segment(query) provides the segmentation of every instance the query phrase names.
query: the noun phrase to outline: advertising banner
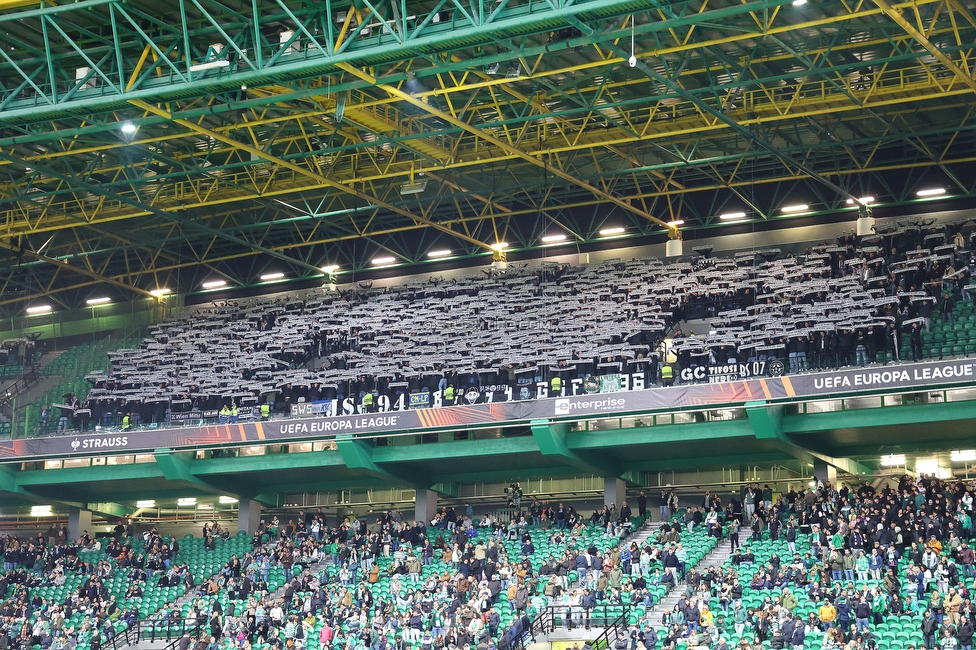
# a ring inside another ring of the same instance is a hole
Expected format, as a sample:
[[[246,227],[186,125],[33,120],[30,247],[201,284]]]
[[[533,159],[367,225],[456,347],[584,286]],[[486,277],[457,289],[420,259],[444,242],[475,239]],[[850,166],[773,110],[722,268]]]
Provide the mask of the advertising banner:
[[[484,391],[478,400],[466,394],[452,406],[440,406],[439,397],[432,408],[416,408],[413,394],[409,397],[412,408],[365,414],[349,403],[340,405],[327,401],[298,405],[307,416],[279,420],[239,422],[235,424],[194,427],[192,417],[202,415],[190,411],[189,427],[124,432],[74,433],[38,438],[0,441],[0,460],[128,453],[146,453],[156,449],[192,448],[227,444],[261,444],[265,442],[331,438],[338,434],[371,434],[443,428],[491,425],[495,426],[526,421],[588,417],[641,412],[702,409],[799,398],[822,399],[834,396],[891,390],[919,390],[939,386],[976,385],[976,360],[950,360],[911,364],[857,368],[779,377],[753,377],[735,381],[687,384],[672,387],[590,393],[581,390],[571,395],[521,401],[497,401],[506,394]],[[643,382],[622,382],[618,376],[617,386],[643,386]]]

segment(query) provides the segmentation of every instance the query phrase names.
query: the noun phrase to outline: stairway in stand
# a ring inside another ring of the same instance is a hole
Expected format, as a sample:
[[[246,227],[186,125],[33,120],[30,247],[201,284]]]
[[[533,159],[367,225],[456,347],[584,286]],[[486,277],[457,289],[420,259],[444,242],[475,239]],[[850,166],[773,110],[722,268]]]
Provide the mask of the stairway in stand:
[[[626,537],[621,539],[619,546],[622,548],[636,542],[639,548],[642,547],[643,543],[655,534],[661,528],[662,522],[658,521],[653,521],[647,520],[643,525]]]
[[[709,568],[718,567],[724,564],[732,554],[731,545],[727,537],[723,537],[709,553],[705,555],[697,565],[688,568],[689,572],[694,567],[699,574]],[[656,624],[663,624],[663,617],[672,610],[685,592],[685,582],[681,581],[665,598],[654,605],[651,621]]]
[[[595,625],[589,628],[583,627],[575,627],[571,629],[563,627],[556,627],[547,633],[539,634],[526,646],[526,650],[549,650],[553,643],[577,643],[582,647],[585,643],[597,640],[605,631],[604,627]],[[653,536],[661,527],[662,523],[647,520],[643,525],[619,540],[618,547],[622,548],[636,542],[640,548],[648,538]]]

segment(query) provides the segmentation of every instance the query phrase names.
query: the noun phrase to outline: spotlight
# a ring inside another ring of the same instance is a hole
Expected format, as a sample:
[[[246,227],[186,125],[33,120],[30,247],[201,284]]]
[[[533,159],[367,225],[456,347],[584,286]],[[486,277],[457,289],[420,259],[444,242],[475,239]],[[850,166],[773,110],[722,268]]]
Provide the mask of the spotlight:
[[[807,211],[810,207],[806,204],[796,204],[792,205],[785,206],[780,210],[785,213],[795,213]]]
[[[489,65],[486,69],[486,74],[490,75],[494,75],[498,73],[499,67],[499,63],[496,62]]]
[[[399,186],[398,190],[401,195],[409,195],[420,194],[426,189],[429,179],[425,177],[417,180],[403,183]]]
[[[121,126],[121,130],[124,135],[129,136],[133,135],[137,129],[136,125],[131,122],[126,121]]]
[[[506,75],[508,79],[516,79],[521,76],[522,72],[520,63],[517,62],[510,66]]]
[[[329,274],[333,274],[337,272],[340,266],[332,264],[334,265],[327,265],[320,268],[325,273]]]
[[[561,242],[566,240],[567,235],[559,233],[561,234],[548,235],[541,238],[542,243],[556,243]]]

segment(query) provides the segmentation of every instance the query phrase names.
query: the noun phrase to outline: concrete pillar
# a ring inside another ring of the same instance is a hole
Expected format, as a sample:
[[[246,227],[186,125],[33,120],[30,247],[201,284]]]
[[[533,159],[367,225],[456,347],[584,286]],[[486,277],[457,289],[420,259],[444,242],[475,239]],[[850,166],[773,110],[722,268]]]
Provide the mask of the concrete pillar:
[[[91,529],[92,515],[91,511],[73,507],[70,507],[68,517],[68,535],[71,540],[78,540],[86,530],[93,536]]]
[[[828,482],[836,488],[837,482],[837,471],[835,467],[820,460],[816,460],[814,466],[814,473],[815,479],[819,482]]]
[[[260,523],[261,515],[261,506],[260,502],[250,499],[243,499],[239,501],[238,518],[238,532],[242,531],[250,535],[256,531]]]
[[[626,484],[624,480],[613,477],[605,477],[604,497],[605,505],[615,505],[618,510],[626,499]]]
[[[416,492],[416,498],[414,519],[423,525],[427,526],[437,513],[438,505],[438,498],[437,493],[431,490],[419,489]]]

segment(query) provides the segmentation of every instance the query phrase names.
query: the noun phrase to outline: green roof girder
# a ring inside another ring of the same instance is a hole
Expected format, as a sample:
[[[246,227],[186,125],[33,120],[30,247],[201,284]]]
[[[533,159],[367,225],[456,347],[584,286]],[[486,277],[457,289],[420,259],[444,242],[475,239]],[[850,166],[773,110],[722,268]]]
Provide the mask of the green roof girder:
[[[519,6],[496,5],[492,0],[477,0],[471,3],[481,17],[454,14],[450,22],[425,21],[402,39],[381,29],[377,35],[366,37],[352,29],[345,42],[337,47],[334,33],[315,35],[313,23],[320,14],[300,16],[296,25],[286,11],[275,17],[260,16],[253,26],[238,22],[239,34],[213,29],[214,25],[235,25],[218,15],[208,28],[174,31],[170,36],[172,42],[155,43],[148,39],[160,37],[143,32],[128,19],[127,6],[122,0],[88,0],[79,4],[0,14],[0,22],[41,20],[42,24],[56,24],[62,14],[70,15],[71,10],[84,10],[105,20],[109,17],[91,11],[96,8],[107,9],[111,15],[120,14],[112,26],[114,41],[124,48],[122,59],[135,59],[148,42],[160,54],[184,47],[184,43],[200,44],[199,52],[212,42],[223,42],[227,47],[226,34],[237,47],[259,31],[260,23],[275,29],[291,28],[307,47],[298,54],[280,55],[286,48],[281,48],[275,53],[250,51],[243,70],[194,77],[185,59],[153,67],[167,73],[159,76],[143,73],[141,83],[128,90],[121,85],[132,71],[105,70],[100,76],[104,79],[120,79],[119,86],[107,84],[76,93],[69,101],[59,101],[57,96],[6,101],[5,118],[47,119],[85,106],[85,110],[118,108],[131,99],[165,101],[196,94],[212,94],[241,87],[284,82],[312,75],[334,73],[338,63],[365,65],[401,60],[405,53],[434,53],[492,43],[498,33],[509,38],[564,28],[571,17],[587,20],[608,19],[646,9],[642,0],[578,0],[574,2],[533,0]],[[774,8],[790,0],[761,0],[702,13],[691,12],[674,21],[646,23],[643,31],[652,32]],[[438,8],[464,8],[462,2],[442,2]],[[45,33],[45,51],[55,55],[50,36]],[[50,80],[33,80],[45,92],[50,91]],[[278,43],[271,43],[268,50],[278,49]],[[580,37],[578,45],[588,41]]]
[[[757,157],[757,152],[750,150],[723,156],[714,156],[615,169],[579,176],[586,181],[638,172],[661,171],[737,161]],[[840,141],[828,140],[817,145],[817,150],[829,156],[832,149],[868,145],[888,141],[894,143],[904,138],[904,134],[888,131],[875,136]],[[101,183],[96,186],[108,190],[117,190],[156,182],[163,179],[184,179],[199,174],[201,170],[189,169],[183,171]],[[280,158],[293,162],[332,151],[350,151],[375,146],[376,142],[347,145],[323,150],[285,155]],[[949,128],[938,128],[912,132],[912,137],[928,137],[976,131],[976,123]],[[242,231],[247,229],[262,228],[272,224],[281,225],[304,220],[317,220],[329,215],[314,214],[305,216],[276,219],[272,222],[262,222],[243,225],[235,229]],[[234,163],[209,167],[203,172],[211,173],[221,170],[238,170],[257,164],[263,161],[239,161]],[[33,199],[71,195],[77,192],[77,188],[65,186],[61,189],[30,194]],[[360,205],[334,211],[338,217],[343,217],[352,212],[369,212],[377,209],[371,205]],[[785,154],[806,153],[810,151],[810,146],[796,145],[779,148]],[[423,136],[412,135],[387,140],[392,143],[421,138]],[[401,198],[390,201],[395,205],[411,206],[414,202]],[[465,195],[453,190],[440,195],[445,198]],[[522,118],[514,118],[510,123],[522,122]],[[502,124],[510,121],[498,121]],[[120,250],[119,246],[111,250]]]

